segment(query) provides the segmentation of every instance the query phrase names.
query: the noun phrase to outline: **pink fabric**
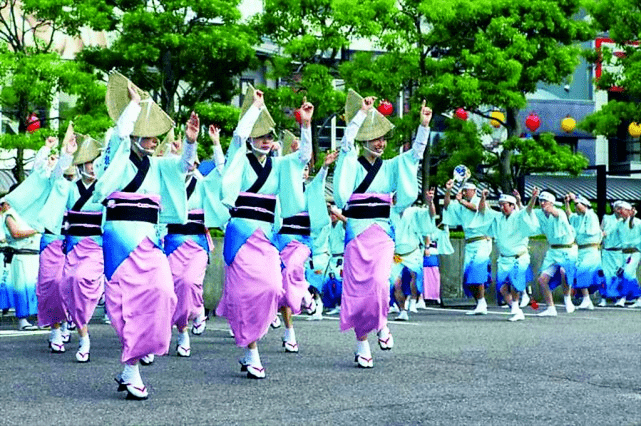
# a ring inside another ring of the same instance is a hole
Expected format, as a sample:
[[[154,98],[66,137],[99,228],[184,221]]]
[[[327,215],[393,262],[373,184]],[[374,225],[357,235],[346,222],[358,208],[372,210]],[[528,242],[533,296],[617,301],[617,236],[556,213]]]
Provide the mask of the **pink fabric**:
[[[440,272],[439,267],[435,266],[429,267],[423,267],[423,298],[429,300],[440,300]]]
[[[168,353],[171,337],[171,323],[177,302],[168,261],[164,253],[146,237],[118,267],[110,280],[106,281],[105,297],[107,309],[112,325],[120,339],[122,347],[121,362],[130,364],[149,354],[162,355]]]
[[[282,282],[279,252],[266,237],[261,229],[257,229],[247,240],[237,253],[231,265],[225,267],[225,285],[222,298],[216,310],[216,314],[227,319],[235,336],[236,344],[241,347],[245,347],[258,340],[267,333],[270,324],[276,316],[278,303],[284,292]]]
[[[171,253],[168,257],[170,267],[173,279],[175,293],[177,297],[177,303],[175,312],[173,316],[172,323],[182,330],[188,325],[188,321],[198,317],[204,308],[203,295],[203,283],[208,260],[208,253],[204,251],[202,247],[192,240],[187,240]]]
[[[305,277],[305,262],[311,254],[309,247],[299,241],[293,240],[280,252],[280,257],[284,267],[282,270],[282,281],[285,294],[280,300],[279,307],[287,306],[291,308],[293,314],[300,314],[301,310],[301,303],[303,298],[308,292],[309,284]]]
[[[81,328],[88,324],[92,317],[99,300],[104,291],[104,284],[105,280],[103,251],[101,246],[91,238],[87,237],[78,242],[68,254],[62,274],[62,280],[61,291],[64,302],[68,309],[72,319],[77,326]]]
[[[160,204],[161,198],[158,194],[145,194],[129,192],[123,192],[117,191],[109,195],[108,199],[115,199],[137,201],[143,199],[148,199],[154,201],[155,203]]]
[[[357,337],[362,337],[373,331],[381,330],[387,324],[390,296],[389,280],[394,252],[394,242],[380,226],[374,224],[348,243],[345,247],[343,273],[343,283],[340,318],[340,330],[344,331],[354,328]]]
[[[38,280],[36,288],[38,326],[43,327],[66,321],[66,314],[60,292],[62,273],[65,261],[65,256],[62,250],[63,240],[56,240],[48,244],[40,254],[38,276]]]
[[[392,201],[392,195],[388,193],[355,193],[350,196],[350,201],[361,200],[373,197],[379,198],[381,201],[391,203]]]

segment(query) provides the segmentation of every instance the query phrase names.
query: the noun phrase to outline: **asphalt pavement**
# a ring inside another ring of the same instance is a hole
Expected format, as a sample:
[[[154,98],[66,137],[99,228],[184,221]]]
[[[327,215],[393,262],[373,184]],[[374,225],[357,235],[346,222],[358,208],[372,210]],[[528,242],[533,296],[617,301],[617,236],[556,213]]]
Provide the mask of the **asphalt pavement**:
[[[385,425],[641,425],[641,309],[603,308],[566,314],[561,307],[557,318],[536,318],[531,308],[526,308],[526,321],[508,323],[508,310],[494,307],[488,316],[465,316],[461,310],[435,307],[412,314],[409,322],[394,322],[390,313],[390,327],[395,339],[395,348],[384,352],[377,348],[375,335],[369,335],[375,367],[367,370],[356,368],[353,355],[355,344],[353,332],[340,333],[337,317],[326,317],[321,321],[307,321],[306,315],[294,318],[300,354],[286,354],[281,344],[282,329],[272,330],[258,344],[267,379],[248,380],[236,361],[243,351],[236,347],[223,318],[211,318],[204,335],[191,337],[192,357],[180,358],[175,355],[175,330],[170,353],[140,371],[151,396],[145,401],[125,401],[125,394],[116,392],[115,376],[121,371],[119,342],[112,327],[98,322],[91,324],[91,363],[79,364],[74,360],[79,338],[75,332],[65,354],[50,354],[47,345],[48,331],[18,332],[13,319],[4,317],[0,325],[0,424],[13,425]]]

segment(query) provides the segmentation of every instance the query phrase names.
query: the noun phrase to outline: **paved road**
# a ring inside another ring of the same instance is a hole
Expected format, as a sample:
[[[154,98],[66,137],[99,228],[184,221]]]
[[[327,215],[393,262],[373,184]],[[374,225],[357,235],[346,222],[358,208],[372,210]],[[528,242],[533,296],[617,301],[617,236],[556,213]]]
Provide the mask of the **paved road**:
[[[450,425],[641,425],[641,310],[605,308],[590,312],[562,313],[556,318],[533,318],[530,308],[525,322],[507,323],[507,311],[496,307],[486,317],[466,317],[460,310],[433,308],[412,315],[409,322],[389,324],[397,344],[391,352],[380,352],[370,336],[375,363],[373,370],[358,370],[353,362],[354,333],[339,333],[336,317],[313,323],[297,316],[295,323],[301,353],[284,354],[280,342],[282,329],[270,332],[259,344],[268,379],[260,381],[248,380],[240,371],[236,360],[242,353],[228,336],[225,322],[218,318],[211,320],[204,335],[192,338],[192,358],[176,358],[174,350],[142,370],[143,379],[150,390],[149,401],[126,401],[123,393],[117,393],[113,377],[120,371],[118,339],[109,325],[91,324],[92,348],[90,364],[77,364],[73,356],[78,344],[75,333],[65,355],[50,354],[46,344],[47,332],[17,333],[6,319],[0,326],[0,372],[3,390],[0,394],[0,423],[27,425],[164,425],[210,424],[215,425],[322,425],[333,424],[384,425],[428,424]]]

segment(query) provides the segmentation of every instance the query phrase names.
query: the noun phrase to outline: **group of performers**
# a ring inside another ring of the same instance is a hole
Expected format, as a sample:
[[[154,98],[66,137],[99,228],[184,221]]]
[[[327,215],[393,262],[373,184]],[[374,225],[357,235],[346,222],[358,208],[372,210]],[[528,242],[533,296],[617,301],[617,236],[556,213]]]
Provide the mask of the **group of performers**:
[[[406,298],[411,311],[425,299],[439,300],[438,255],[452,253],[448,227],[461,225],[466,233],[464,287],[478,300],[472,314],[487,314],[484,292],[490,280],[491,239],[495,239],[499,252],[497,280],[502,295],[512,307],[512,321],[525,319],[518,303],[529,275],[528,237],[544,232],[551,245],[538,278],[549,308],[539,315],[557,315],[550,291],[563,282],[568,313],[574,309],[568,293],[572,285],[585,297],[579,308],[592,308],[589,292],[598,287],[604,299],[631,300],[640,294],[635,275],[640,256],[641,224],[627,203],[617,203],[614,216],[604,219],[603,233],[586,199],[575,197],[575,214],[555,208],[553,193],[534,191],[528,207],[521,206],[518,194],[501,196],[499,213],[487,207],[486,190],[478,198],[476,188],[468,182],[452,201],[453,182],[447,182],[442,227],[435,224],[434,188],[426,192],[427,207],[413,206],[418,196],[417,170],[427,143],[432,112],[424,103],[418,112],[419,124],[411,149],[389,160],[382,159],[392,125],[374,106],[375,98],[348,91],[345,115],[348,124],[338,152],[329,152],[315,178],[307,184],[312,148],[311,123],[315,107],[307,101],[302,103],[300,137],[290,135],[290,151],[276,157],[275,124],[265,105],[263,93],[250,87],[245,95],[240,118],[226,155],[221,150],[218,127],[209,126],[214,166],[206,173],[197,169],[196,146],[201,126],[199,116],[193,112],[185,126],[184,141],[174,140],[175,149],[158,156],[160,137],[173,134],[174,123],[151,98],[119,73],[110,74],[106,103],[115,126],[107,135],[105,145],[68,129],[57,159],[51,153],[58,141],[50,137],[36,156],[33,172],[25,182],[0,200],[4,234],[12,250],[3,252],[5,265],[10,264],[13,293],[22,295],[14,305],[22,330],[34,327],[25,318],[37,314],[39,327],[51,327],[49,346],[52,353],[63,353],[68,339],[67,321],[72,321],[78,329],[79,347],[75,355],[78,363],[89,363],[91,349],[88,324],[102,296],[110,322],[120,339],[122,371],[116,378],[119,391],[126,391],[129,400],[149,397],[138,368],[169,352],[173,326],[177,327],[176,354],[182,358],[191,356],[190,334],[202,334],[206,326],[202,287],[210,252],[214,249],[208,228],[222,228],[225,232],[222,253],[225,265],[224,287],[216,314],[227,319],[236,344],[244,350],[239,367],[250,378],[265,378],[257,343],[281,315],[285,327],[282,342],[285,352],[299,352],[292,317],[305,309],[313,319],[322,319],[323,307],[340,314],[340,330],[355,330],[355,364],[362,368],[374,367],[368,336],[375,332],[380,350],[391,350],[395,342],[386,321],[391,304],[399,306],[398,320],[408,320]],[[329,166],[335,162],[333,201],[327,205],[325,186]],[[598,253],[603,234],[603,264]],[[538,197],[542,209],[532,210]]]

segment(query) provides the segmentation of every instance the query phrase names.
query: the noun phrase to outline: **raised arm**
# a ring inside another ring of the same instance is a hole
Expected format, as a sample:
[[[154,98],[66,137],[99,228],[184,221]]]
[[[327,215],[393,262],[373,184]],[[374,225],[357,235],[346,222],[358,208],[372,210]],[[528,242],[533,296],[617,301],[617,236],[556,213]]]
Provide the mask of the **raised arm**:
[[[520,194],[517,189],[513,190],[513,195],[515,198],[517,202],[516,201],[516,206],[517,206],[519,210],[523,208],[522,199]]]
[[[305,100],[300,108],[301,118],[301,140],[297,152],[300,160],[302,164],[306,164],[311,160],[312,152],[311,122],[313,117],[314,109],[314,105]]]
[[[478,207],[478,211],[482,214],[484,214],[486,209],[486,203],[487,195],[489,194],[489,190],[485,189],[483,189],[481,193],[480,201]]]
[[[453,187],[454,183],[453,179],[450,179],[446,182],[445,186],[444,205],[444,209],[447,209],[451,201],[451,191]]]
[[[341,142],[341,149],[345,152],[351,152],[354,148],[354,140],[359,130],[372,107],[376,98],[372,96],[363,98],[361,108],[348,124]]]
[[[242,148],[249,137],[254,126],[262,110],[265,105],[263,92],[255,89],[253,97],[253,103],[241,118],[233,134],[232,140],[229,146],[227,156],[230,161],[234,156],[237,150]]]
[[[530,199],[526,208],[528,214],[531,214],[532,212],[537,199],[540,192],[538,188],[539,187],[534,187],[532,191],[532,195]]]
[[[73,156],[77,149],[76,137],[74,133],[69,140],[64,142],[62,149],[61,155],[56,164],[52,172],[52,176],[56,179],[62,178],[65,170],[71,166],[73,162]]]
[[[575,200],[575,195],[572,193],[568,193],[564,198],[564,206],[565,212],[568,218],[572,215],[572,212],[570,208],[570,202],[574,200]]]
[[[216,168],[221,176],[223,172],[225,164],[225,159],[220,142],[220,129],[213,124],[209,126],[208,133],[213,146],[213,158]]]
[[[193,111],[192,111],[185,130],[185,142],[180,163],[182,172],[185,173],[194,165],[195,159],[195,154],[197,146],[196,142],[199,134],[200,124],[199,116]]]
[[[431,108],[427,107],[424,99],[421,106],[420,115],[420,124],[415,138],[412,146],[412,150],[414,157],[416,161],[420,161],[423,157],[423,153],[426,147],[429,134],[430,130],[429,126],[432,118],[432,112]]]
[[[35,157],[33,169],[36,170],[41,170],[47,166],[48,158],[52,148],[59,143],[56,137],[51,136],[46,139],[44,146],[40,148]]]
[[[432,188],[426,192],[425,197],[430,216],[433,218],[436,216],[436,212],[434,200],[435,194],[435,189],[433,186]]]

